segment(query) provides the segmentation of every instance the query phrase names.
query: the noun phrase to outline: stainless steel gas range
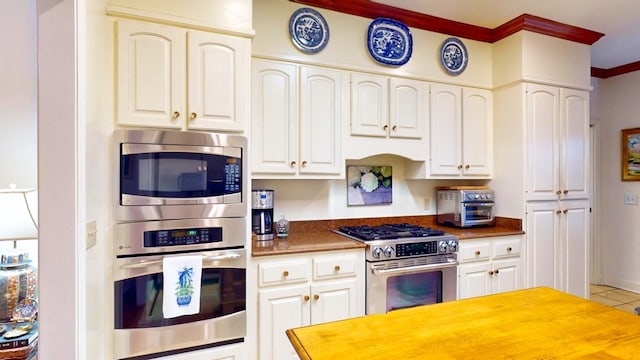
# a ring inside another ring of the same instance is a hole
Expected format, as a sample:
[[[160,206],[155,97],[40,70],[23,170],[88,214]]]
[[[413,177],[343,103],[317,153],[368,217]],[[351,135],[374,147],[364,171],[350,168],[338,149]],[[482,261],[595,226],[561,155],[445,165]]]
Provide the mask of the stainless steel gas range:
[[[457,292],[458,239],[454,236],[432,228],[403,223],[374,226],[342,226],[334,232],[366,243],[366,314],[384,313],[398,309],[456,300]]]

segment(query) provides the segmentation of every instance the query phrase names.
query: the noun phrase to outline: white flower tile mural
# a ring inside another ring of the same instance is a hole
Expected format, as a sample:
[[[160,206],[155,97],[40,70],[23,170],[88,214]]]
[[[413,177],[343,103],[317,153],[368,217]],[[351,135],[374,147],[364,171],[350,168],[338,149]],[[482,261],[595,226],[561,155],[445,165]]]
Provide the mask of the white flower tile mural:
[[[347,205],[367,205],[392,204],[392,166],[373,166],[351,165],[347,167]]]

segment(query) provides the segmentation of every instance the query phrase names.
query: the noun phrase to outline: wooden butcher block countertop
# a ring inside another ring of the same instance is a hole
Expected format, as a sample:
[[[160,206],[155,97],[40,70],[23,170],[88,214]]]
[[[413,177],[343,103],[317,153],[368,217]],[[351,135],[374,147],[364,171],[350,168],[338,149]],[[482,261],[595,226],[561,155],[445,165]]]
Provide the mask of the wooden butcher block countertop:
[[[640,359],[640,317],[606,306],[545,287],[539,287],[487,296],[393,311],[387,314],[375,315],[287,330],[287,334],[301,359],[319,360],[434,359],[484,359],[488,360],[505,359]]]

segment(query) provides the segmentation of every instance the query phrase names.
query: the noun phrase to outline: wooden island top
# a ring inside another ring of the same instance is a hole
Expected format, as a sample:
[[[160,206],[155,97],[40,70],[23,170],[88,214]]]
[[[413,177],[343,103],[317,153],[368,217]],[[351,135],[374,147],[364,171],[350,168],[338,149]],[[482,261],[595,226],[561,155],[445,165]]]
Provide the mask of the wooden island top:
[[[438,359],[484,359],[488,360],[505,359],[623,359],[627,360],[640,359],[640,317],[562,292],[545,287],[540,287],[462,300],[393,311],[387,314],[373,315],[287,330],[287,335],[301,359],[315,360]]]

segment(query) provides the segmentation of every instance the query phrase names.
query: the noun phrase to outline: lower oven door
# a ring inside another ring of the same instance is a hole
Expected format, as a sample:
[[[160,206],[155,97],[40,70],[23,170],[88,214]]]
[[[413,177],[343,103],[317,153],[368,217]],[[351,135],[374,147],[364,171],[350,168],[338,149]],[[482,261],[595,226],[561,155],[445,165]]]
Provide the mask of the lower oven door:
[[[377,263],[368,263],[366,278],[366,306],[367,314],[373,314],[386,313],[393,310],[456,300],[457,292],[457,260],[441,264],[415,264],[421,260],[410,260],[385,261]]]
[[[165,318],[163,312],[163,256],[175,256],[179,254],[127,257],[116,258],[114,266],[114,357],[120,359],[154,354],[179,352],[243,341],[246,333],[246,250],[242,249],[183,253],[179,255],[190,255],[199,254],[203,257],[199,306],[200,311],[196,314]]]

